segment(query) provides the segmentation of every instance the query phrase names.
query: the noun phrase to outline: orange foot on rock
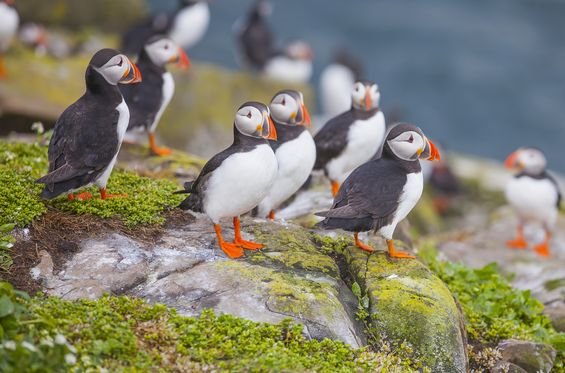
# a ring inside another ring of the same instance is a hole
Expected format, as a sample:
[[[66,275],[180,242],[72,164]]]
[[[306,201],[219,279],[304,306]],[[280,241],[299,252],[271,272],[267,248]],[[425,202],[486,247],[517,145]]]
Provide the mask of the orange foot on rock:
[[[549,244],[546,242],[543,243],[535,246],[534,247],[534,251],[539,255],[543,257],[549,257],[550,255]]]
[[[528,243],[522,238],[518,238],[516,239],[507,241],[506,244],[507,247],[513,249],[525,249],[528,247]]]

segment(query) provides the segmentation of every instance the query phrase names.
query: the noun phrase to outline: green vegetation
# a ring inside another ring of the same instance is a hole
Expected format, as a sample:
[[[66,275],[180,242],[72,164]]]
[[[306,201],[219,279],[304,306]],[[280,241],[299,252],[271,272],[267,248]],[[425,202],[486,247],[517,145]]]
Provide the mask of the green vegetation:
[[[139,299],[106,296],[96,301],[84,300],[71,302],[52,297],[38,297],[30,299],[24,294],[13,290],[9,284],[0,282],[0,325],[5,332],[0,335],[0,371],[17,373],[25,362],[31,362],[26,368],[26,372],[41,372],[72,368],[78,371],[105,368],[111,371],[147,371],[151,370],[174,371],[184,370],[199,371],[315,371],[322,372],[369,371],[406,372],[403,361],[390,351],[375,353],[362,349],[356,350],[341,342],[328,340],[306,340],[301,333],[302,327],[286,320],[278,324],[257,323],[227,315],[217,316],[206,310],[199,318],[183,317],[161,305],[149,305]]]

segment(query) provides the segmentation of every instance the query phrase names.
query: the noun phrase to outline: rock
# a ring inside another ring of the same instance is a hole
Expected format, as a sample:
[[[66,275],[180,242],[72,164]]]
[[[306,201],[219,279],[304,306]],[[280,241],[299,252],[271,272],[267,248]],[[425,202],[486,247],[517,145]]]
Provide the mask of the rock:
[[[565,332],[565,303],[559,303],[561,304],[549,306],[545,308],[544,313],[551,319],[553,326],[555,330],[561,332]]]
[[[527,371],[512,363],[507,362],[503,361],[499,361],[490,371],[492,373],[527,373]]]
[[[443,282],[418,260],[404,259],[390,260],[384,252],[377,252],[370,255],[354,247],[350,247],[345,251],[353,276],[369,297],[370,322],[377,337],[383,338],[394,345],[398,345],[406,341],[413,347],[415,355],[423,360],[426,365],[434,372],[464,372],[468,371],[467,343],[462,314],[452,295]]]
[[[550,372],[553,367],[556,356],[556,351],[550,345],[539,343],[510,339],[499,343],[498,348],[501,352],[503,360],[515,364],[529,373],[546,372]]]

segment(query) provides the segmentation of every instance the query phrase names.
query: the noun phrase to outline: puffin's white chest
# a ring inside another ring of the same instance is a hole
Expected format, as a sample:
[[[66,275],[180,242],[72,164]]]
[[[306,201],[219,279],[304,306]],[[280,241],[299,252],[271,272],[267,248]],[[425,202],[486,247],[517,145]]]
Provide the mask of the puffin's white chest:
[[[557,204],[558,194],[555,186],[549,179],[535,179],[527,176],[523,176],[518,178],[513,177],[507,184],[505,192],[509,204],[515,209],[522,219],[527,220],[535,220],[552,226],[555,222],[558,213]]]
[[[411,173],[407,175],[407,179],[399,199],[398,206],[394,214],[393,221],[389,225],[382,227],[379,231],[380,234],[387,239],[392,239],[393,234],[396,227],[399,222],[406,218],[406,217],[415,206],[421,197],[423,189],[423,176],[421,172]]]
[[[267,62],[263,70],[263,74],[270,79],[292,83],[306,83],[310,80],[312,73],[312,62],[308,60],[297,60],[289,58],[285,56],[276,56]]]
[[[13,8],[2,2],[0,4],[0,51],[6,48],[17,30],[19,23],[19,17],[17,11]]]
[[[100,188],[105,188],[114,166],[117,160],[117,157],[126,131],[128,126],[129,122],[130,115],[128,107],[123,98],[122,101],[116,108],[119,114],[119,116],[116,128],[118,141],[118,148],[114,156],[109,164],[103,172],[95,182]]]
[[[171,100],[174,94],[175,88],[174,80],[170,72],[165,72],[162,76],[163,81],[162,90],[162,100],[161,105],[150,128],[150,132],[154,132],[163,114]]]
[[[190,48],[202,38],[208,27],[210,19],[210,13],[208,4],[203,1],[192,6],[184,8],[176,15],[174,23],[169,35],[176,43],[184,49]]]
[[[348,110],[351,106],[351,97],[350,93],[354,85],[355,81],[354,75],[350,69],[340,64],[333,64],[324,69],[320,77],[320,97],[323,110],[325,115],[329,117],[333,117]]]
[[[346,147],[338,157],[328,162],[327,168],[330,179],[343,182],[353,170],[370,159],[374,156],[384,140],[386,128],[384,114],[380,111],[367,120],[358,120],[351,125],[348,134]]]
[[[311,135],[308,131],[303,131],[298,137],[281,145],[277,149],[275,153],[278,164],[278,170],[276,179],[267,196],[263,199],[259,205],[258,216],[265,217],[272,209],[276,209],[283,202],[293,195],[304,183],[312,171],[316,157],[316,150],[314,141]]]
[[[211,218],[214,223],[218,223],[220,218],[238,216],[251,210],[256,207],[269,191],[277,175],[277,161],[274,153],[268,144],[261,144],[251,151],[232,154],[222,162],[220,166],[214,170],[207,183],[203,202],[204,212]]]

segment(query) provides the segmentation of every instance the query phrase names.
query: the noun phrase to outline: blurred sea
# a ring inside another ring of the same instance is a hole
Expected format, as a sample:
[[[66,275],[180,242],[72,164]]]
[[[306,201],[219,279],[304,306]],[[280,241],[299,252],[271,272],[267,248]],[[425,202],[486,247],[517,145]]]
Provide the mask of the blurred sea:
[[[383,95],[382,104],[385,111],[400,112],[400,119],[420,125],[430,138],[443,143],[452,150],[500,159],[519,146],[528,145],[541,147],[548,157],[550,168],[564,172],[565,134],[565,1],[548,0],[304,0],[275,0],[271,24],[279,42],[297,38],[305,40],[313,46],[316,55],[314,84],[336,47],[343,46],[363,60],[367,78],[378,81]],[[232,68],[237,67],[232,27],[237,18],[246,12],[253,0],[212,0],[211,5],[211,26],[203,41],[189,52],[192,59],[209,61]],[[152,10],[175,8],[176,0],[149,0]]]

